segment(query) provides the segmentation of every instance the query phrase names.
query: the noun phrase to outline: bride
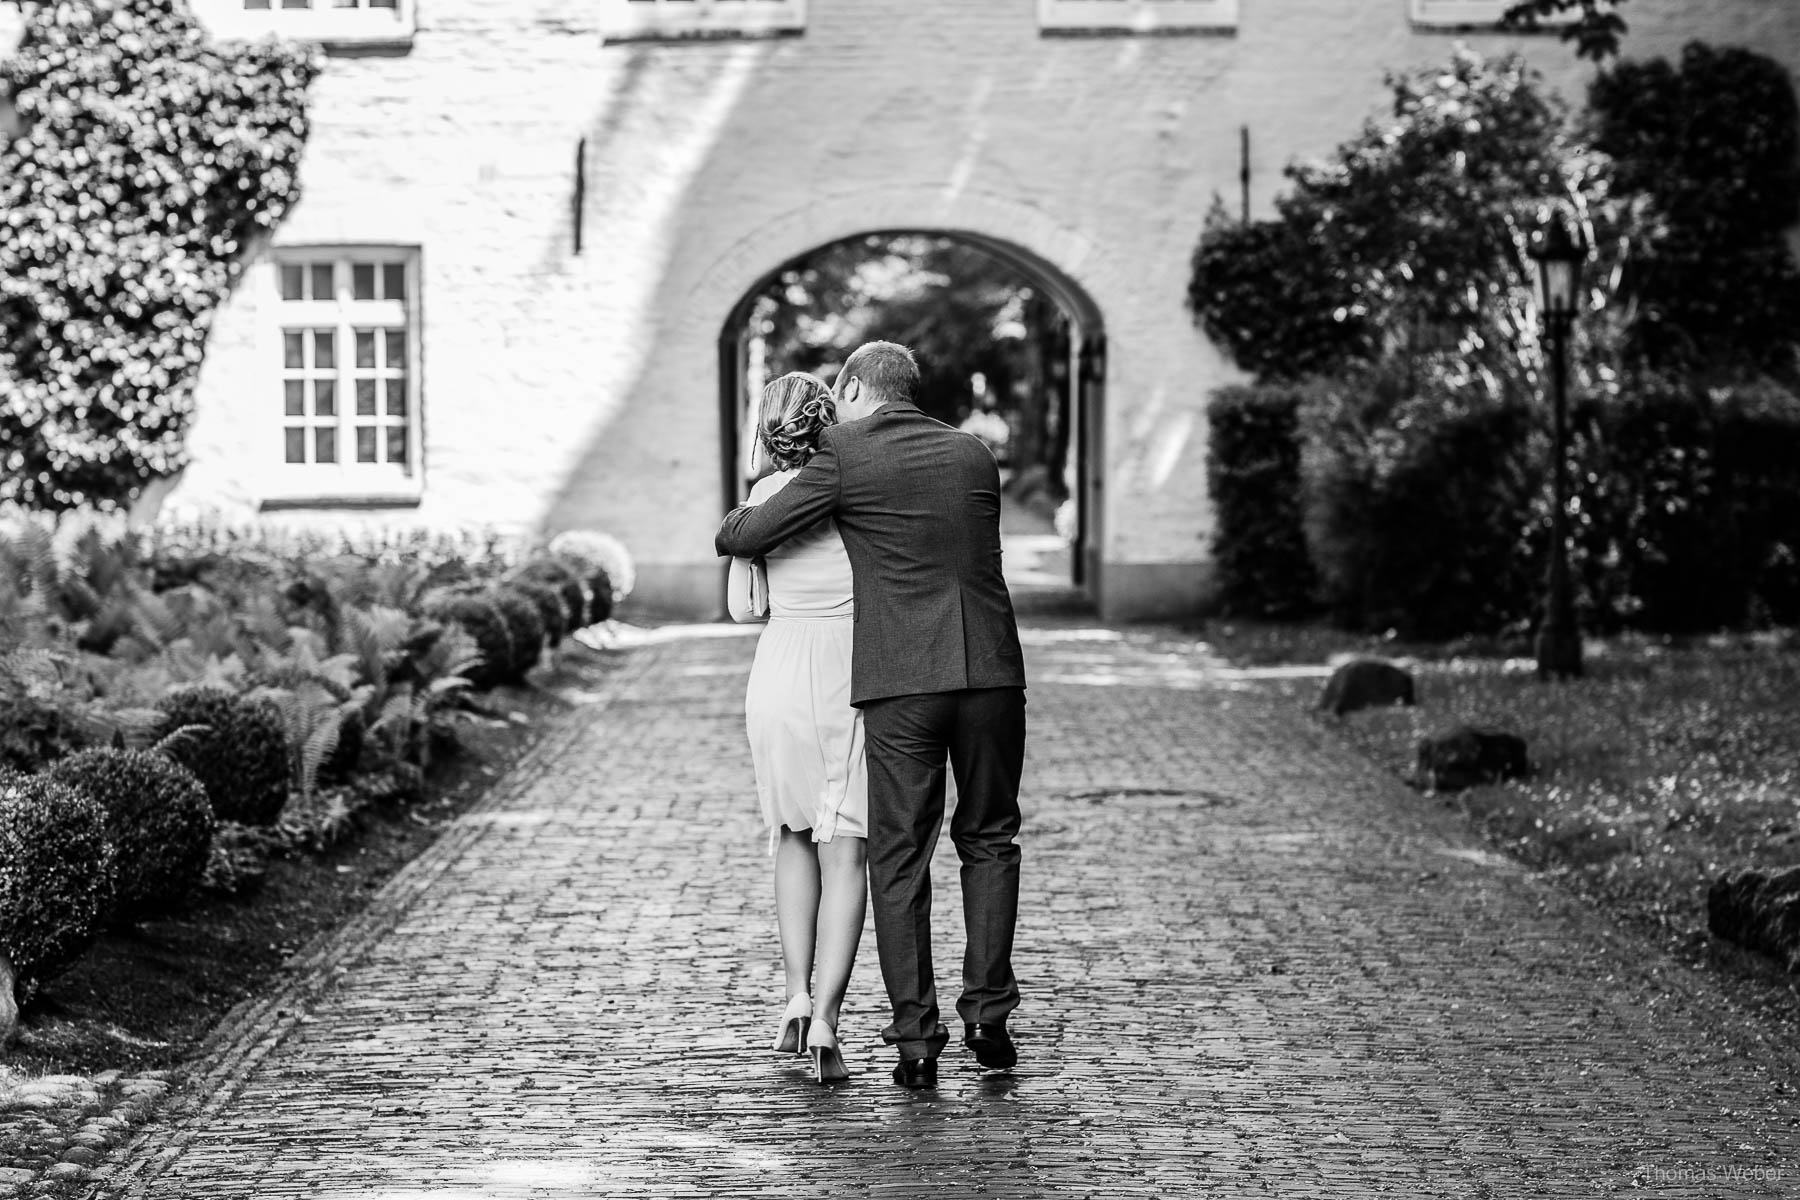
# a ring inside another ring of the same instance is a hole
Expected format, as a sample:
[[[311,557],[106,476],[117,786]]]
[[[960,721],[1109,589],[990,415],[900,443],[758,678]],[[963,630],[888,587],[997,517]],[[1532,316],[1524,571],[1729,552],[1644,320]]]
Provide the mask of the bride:
[[[773,1045],[778,1052],[809,1054],[819,1083],[848,1079],[835,1032],[859,944],[867,901],[866,850],[868,787],[861,713],[850,705],[854,611],[851,566],[835,523],[829,518],[770,552],[765,560],[769,623],[760,636],[746,695],[746,721],[760,806],[775,858],[775,894],[788,998]],[[753,486],[748,503],[759,504],[780,491],[817,451],[819,435],[836,420],[831,390],[811,375],[793,371],[771,382],[763,392],[756,448],[775,470]],[[733,562],[730,607],[735,619],[758,619],[750,612],[750,563]]]

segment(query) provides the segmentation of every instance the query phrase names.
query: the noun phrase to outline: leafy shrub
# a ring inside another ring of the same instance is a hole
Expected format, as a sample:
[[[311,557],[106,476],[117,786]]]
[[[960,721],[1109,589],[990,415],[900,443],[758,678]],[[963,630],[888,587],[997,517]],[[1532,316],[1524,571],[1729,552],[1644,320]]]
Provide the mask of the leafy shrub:
[[[634,588],[636,575],[633,560],[623,543],[610,535],[594,530],[568,530],[555,535],[548,544],[548,553],[570,564],[589,585],[592,592],[589,618],[596,623],[607,619],[613,606],[628,597]]]
[[[555,585],[521,576],[514,576],[502,585],[503,589],[522,596],[531,602],[536,609],[543,628],[543,638],[553,646],[559,644],[570,628],[571,617],[562,592]]]
[[[1594,623],[1606,627],[1628,626],[1663,632],[1690,632],[1797,618],[1800,608],[1800,398],[1769,384],[1709,389],[1675,378],[1645,375],[1611,403],[1583,405],[1576,414],[1574,450],[1581,520],[1576,527],[1576,566]]]
[[[1326,601],[1339,621],[1354,628],[1397,629],[1404,635],[1430,638],[1493,632],[1528,621],[1539,593],[1539,559],[1530,544],[1533,501],[1541,489],[1530,411],[1518,405],[1475,402],[1444,392],[1415,393],[1399,378],[1369,370],[1312,391],[1301,413],[1304,448],[1305,525],[1309,548]]]
[[[107,835],[105,811],[93,800],[50,778],[0,772],[0,949],[12,962],[24,1000],[42,982],[63,971],[90,945],[103,924],[113,897],[115,850]]]
[[[1446,349],[1491,400],[1529,390],[1519,347],[1536,345],[1537,331],[1529,315],[1525,241],[1547,196],[1567,197],[1578,208],[1599,261],[1589,277],[1607,281],[1627,239],[1642,222],[1638,207],[1616,198],[1608,186],[1608,160],[1570,136],[1564,111],[1520,55],[1489,60],[1460,46],[1446,65],[1387,77],[1392,108],[1319,162],[1292,164],[1275,220],[1240,226],[1215,206],[1195,254],[1188,298],[1197,318],[1243,368],[1271,379],[1331,371]]]
[[[488,689],[505,680],[512,669],[515,653],[511,632],[505,616],[489,598],[481,594],[452,591],[440,591],[427,596],[423,605],[426,616],[461,629],[474,643],[480,658],[465,665],[462,673],[476,689]]]
[[[1302,615],[1314,607],[1316,582],[1306,545],[1301,506],[1301,459],[1298,421],[1304,390],[1296,386],[1264,385],[1225,388],[1215,393],[1209,406],[1208,485],[1217,522],[1212,545],[1220,609],[1229,614],[1283,619]]]
[[[178,905],[198,884],[208,859],[215,819],[203,787],[191,772],[164,755],[147,751],[98,748],[67,757],[48,771],[48,777],[97,802],[106,813],[106,833],[116,849],[116,897],[112,911],[117,918],[131,923]]]
[[[287,800],[290,772],[289,749],[280,714],[268,703],[246,700],[221,687],[195,686],[178,689],[157,704],[164,717],[155,735],[163,739],[183,728],[205,726],[170,740],[168,754],[200,779],[217,819],[253,825],[274,824]]]
[[[541,658],[546,635],[545,626],[534,602],[522,593],[505,585],[482,589],[481,594],[500,611],[506,623],[512,646],[512,655],[504,678],[509,682],[521,682]]]
[[[0,653],[0,768],[30,773],[91,742],[92,719],[90,694],[69,654],[47,649],[21,649]]]
[[[1800,342],[1800,277],[1786,233],[1800,215],[1800,106],[1787,71],[1777,60],[1744,48],[1715,49],[1697,42],[1686,45],[1678,68],[1664,59],[1621,62],[1596,76],[1588,94],[1596,145],[1615,159],[1617,186],[1652,197],[1662,221],[1656,236],[1639,246],[1628,264],[1624,289],[1640,309],[1631,349],[1660,368],[1794,371]]]
[[[277,225],[298,196],[297,169],[308,130],[304,96],[322,61],[315,50],[272,40],[221,50],[208,44],[183,0],[63,0],[30,4],[19,50],[0,69],[25,130],[0,150],[0,315],[0,496],[47,508],[123,504],[149,478],[177,471],[185,462],[184,439],[210,318],[227,294],[246,248]]]
[[[567,613],[566,620],[567,628],[571,631],[589,624],[589,605],[588,592],[576,570],[570,565],[554,558],[538,557],[529,561],[516,573],[516,577],[546,583],[558,589]]]

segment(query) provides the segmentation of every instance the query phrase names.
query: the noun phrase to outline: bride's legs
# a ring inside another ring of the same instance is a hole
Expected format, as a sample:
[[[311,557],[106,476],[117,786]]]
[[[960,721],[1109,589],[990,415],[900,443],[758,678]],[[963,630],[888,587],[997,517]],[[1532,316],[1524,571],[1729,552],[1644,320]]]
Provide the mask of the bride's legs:
[[[867,898],[866,839],[841,834],[829,842],[817,844],[816,849],[822,883],[817,919],[817,985],[814,997],[814,1018],[835,1030],[852,971],[864,923]]]
[[[781,829],[775,864],[775,887],[778,923],[788,999],[807,993],[814,963],[814,950],[821,893],[820,865],[810,831],[796,832],[784,825]]]

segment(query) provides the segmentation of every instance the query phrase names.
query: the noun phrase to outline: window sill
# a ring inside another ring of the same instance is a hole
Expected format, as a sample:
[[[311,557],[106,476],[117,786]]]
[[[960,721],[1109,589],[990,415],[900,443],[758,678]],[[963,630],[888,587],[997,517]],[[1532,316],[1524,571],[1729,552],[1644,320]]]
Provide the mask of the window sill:
[[[761,27],[724,27],[694,26],[677,28],[668,27],[609,31],[604,38],[604,44],[647,43],[681,43],[744,40],[765,40],[803,36],[804,28],[779,26]]]
[[[304,510],[343,510],[364,511],[418,508],[422,501],[421,494],[392,494],[288,496],[265,498],[259,503],[259,511],[266,512]]]
[[[1040,36],[1058,38],[1191,37],[1211,37],[1230,38],[1238,35],[1237,25],[1166,25],[1139,28],[1121,25],[1095,26],[1045,26],[1040,29]]]

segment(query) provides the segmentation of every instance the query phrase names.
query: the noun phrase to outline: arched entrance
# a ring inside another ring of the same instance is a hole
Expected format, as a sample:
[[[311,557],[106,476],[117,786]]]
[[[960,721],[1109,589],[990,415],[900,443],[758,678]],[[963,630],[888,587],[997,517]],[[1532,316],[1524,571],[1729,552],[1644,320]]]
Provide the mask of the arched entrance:
[[[1040,256],[1006,239],[959,229],[888,227],[868,230],[822,243],[763,272],[733,305],[718,333],[718,374],[722,502],[727,508],[740,502],[748,490],[748,448],[761,378],[787,368],[762,361],[760,340],[752,331],[752,309],[790,269],[834,247],[864,240],[925,238],[971,248],[1017,273],[1052,316],[1048,335],[1035,343],[1041,369],[1034,372],[1031,403],[1046,406],[1045,437],[1034,439],[1033,463],[1011,462],[1002,448],[1003,477],[1023,491],[1034,483],[1019,470],[1043,472],[1038,460],[1055,462],[1059,495],[1066,483],[1068,502],[1055,528],[1028,529],[1018,521],[1003,521],[1009,583],[1021,610],[1095,609],[1098,601],[1102,558],[1103,410],[1106,369],[1106,336],[1100,309],[1085,289]]]

